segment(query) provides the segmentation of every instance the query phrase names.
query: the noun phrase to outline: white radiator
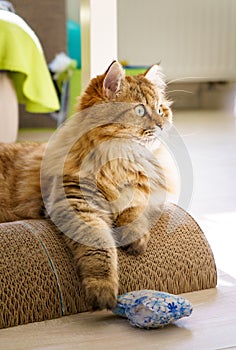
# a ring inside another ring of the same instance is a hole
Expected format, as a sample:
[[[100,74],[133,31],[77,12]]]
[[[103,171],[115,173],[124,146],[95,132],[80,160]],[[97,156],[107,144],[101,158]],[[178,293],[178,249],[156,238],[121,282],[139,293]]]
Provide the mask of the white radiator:
[[[221,80],[236,81],[236,0],[118,0],[118,34],[119,32],[118,40],[119,44],[118,51],[120,60],[127,60],[130,65],[150,65],[160,60],[168,79],[173,79],[191,77],[191,80],[198,80],[202,81],[207,80],[216,81]]]

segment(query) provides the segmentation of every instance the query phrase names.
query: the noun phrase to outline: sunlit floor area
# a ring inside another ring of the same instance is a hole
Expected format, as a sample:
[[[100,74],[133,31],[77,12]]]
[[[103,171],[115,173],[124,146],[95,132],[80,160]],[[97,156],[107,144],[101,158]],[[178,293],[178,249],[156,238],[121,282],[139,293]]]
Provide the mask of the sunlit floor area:
[[[208,239],[214,252],[217,265],[218,268],[226,272],[236,278],[236,258],[235,251],[236,239],[235,235],[236,223],[236,119],[231,112],[213,111],[195,111],[193,112],[180,112],[176,114],[176,126],[186,145],[193,165],[194,185],[191,203],[188,209],[198,222],[202,228]]]
[[[1,343],[6,350],[59,350],[126,349],[197,350],[236,349],[236,336],[235,332],[236,318],[236,256],[235,252],[236,240],[235,236],[236,224],[236,121],[232,113],[217,111],[201,111],[178,111],[175,115],[175,125],[186,146],[190,157],[194,175],[193,190],[189,194],[191,198],[190,204],[186,208],[201,226],[213,250],[219,272],[217,288],[183,295],[192,302],[194,310],[191,317],[180,320],[175,324],[162,329],[147,331],[131,327],[125,319],[118,319],[109,312],[85,313],[48,321],[5,329],[1,331]],[[30,140],[45,141],[54,131],[23,131],[19,132],[19,140]]]

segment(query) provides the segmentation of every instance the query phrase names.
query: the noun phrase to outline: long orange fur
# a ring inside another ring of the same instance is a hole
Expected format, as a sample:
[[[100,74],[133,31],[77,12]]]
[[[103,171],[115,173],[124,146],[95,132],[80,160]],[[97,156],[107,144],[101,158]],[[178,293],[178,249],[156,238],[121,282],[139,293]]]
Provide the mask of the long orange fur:
[[[161,192],[169,190],[168,177],[158,162],[153,159],[145,147],[145,143],[149,144],[149,135],[155,135],[154,131],[159,128],[161,130],[167,120],[171,123],[172,115],[169,102],[165,99],[165,86],[162,74],[157,66],[153,66],[145,74],[132,77],[126,76],[120,64],[114,61],[104,74],[92,79],[82,96],[77,107],[78,113],[64,126],[60,129],[56,138],[51,147],[51,157],[47,167],[48,182],[46,186],[46,207],[52,220],[60,223],[60,228],[65,234],[65,240],[73,251],[79,274],[91,309],[114,308],[118,289],[117,254],[116,247],[121,246],[131,254],[139,254],[144,252],[148,243],[150,226],[150,218],[159,213],[158,200]],[[0,144],[0,222],[19,220],[30,218],[37,219],[45,217],[45,204],[42,198],[40,183],[40,167],[47,144],[25,143],[23,144]],[[63,191],[65,198],[58,189],[57,176],[54,170],[71,138],[75,138],[77,133],[82,135],[71,147],[64,164],[63,173]],[[122,120],[106,118],[111,104],[116,118],[116,106],[122,109]],[[92,129],[85,129],[95,119],[100,121]],[[68,203],[73,212],[69,215],[64,211]],[[146,114],[142,116],[136,115],[144,109]],[[125,113],[123,106],[131,106]],[[87,163],[83,165],[85,158]]]

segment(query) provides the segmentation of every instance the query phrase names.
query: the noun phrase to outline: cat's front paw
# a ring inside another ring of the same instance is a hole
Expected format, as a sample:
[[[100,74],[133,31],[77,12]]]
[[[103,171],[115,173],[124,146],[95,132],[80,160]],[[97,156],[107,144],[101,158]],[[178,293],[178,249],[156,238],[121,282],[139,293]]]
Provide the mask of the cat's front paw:
[[[111,281],[107,280],[103,278],[90,278],[83,281],[84,291],[85,289],[86,301],[87,303],[91,309],[92,310],[112,309],[116,306],[117,302],[117,298],[118,290],[117,284]]]
[[[122,248],[129,254],[134,255],[138,255],[143,254],[146,250],[149,239],[149,234],[145,234],[144,236],[130,244]]]

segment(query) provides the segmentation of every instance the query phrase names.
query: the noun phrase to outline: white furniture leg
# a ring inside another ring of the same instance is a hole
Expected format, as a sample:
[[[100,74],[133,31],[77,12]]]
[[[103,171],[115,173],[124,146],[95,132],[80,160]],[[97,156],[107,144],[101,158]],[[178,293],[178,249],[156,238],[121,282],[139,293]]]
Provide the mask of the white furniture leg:
[[[4,73],[0,73],[0,142],[10,143],[15,142],[17,138],[18,128],[18,105],[17,96],[13,85],[11,81],[8,77],[6,73],[2,72]]]
[[[95,77],[96,75],[104,73],[113,60],[117,59],[117,0],[80,0],[81,42],[82,66],[82,89],[84,89],[91,77]]]

